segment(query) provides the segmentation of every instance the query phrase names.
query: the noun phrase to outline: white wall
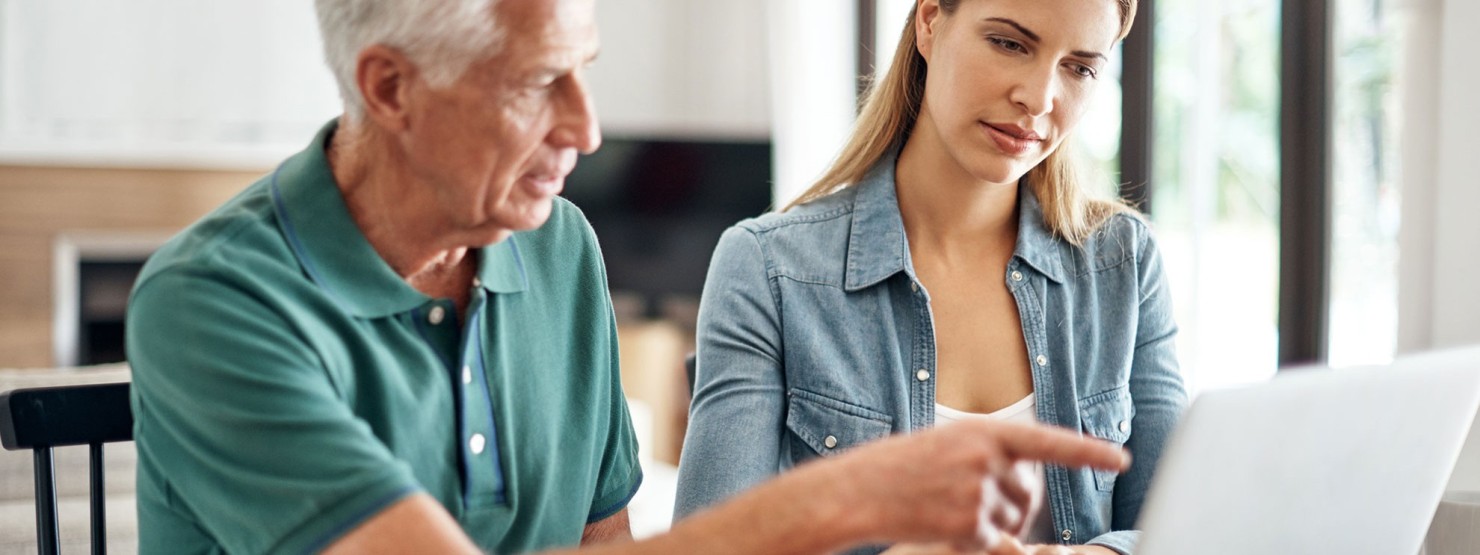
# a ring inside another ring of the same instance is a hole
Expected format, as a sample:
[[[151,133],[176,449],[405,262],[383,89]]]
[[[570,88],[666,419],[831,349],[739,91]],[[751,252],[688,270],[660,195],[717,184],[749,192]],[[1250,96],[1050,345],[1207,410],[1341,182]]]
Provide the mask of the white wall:
[[[1480,101],[1480,73],[1473,71],[1474,53],[1480,50],[1480,35],[1473,28],[1480,19],[1480,3],[1473,0],[1410,0],[1412,23],[1409,32],[1409,50],[1404,68],[1403,228],[1400,237],[1400,306],[1399,351],[1406,352],[1480,343]]]
[[[95,164],[102,163],[267,167],[300,148],[323,122],[339,113],[340,106],[333,79],[323,62],[312,2],[301,0],[136,0],[124,3],[107,0],[0,0],[0,161]],[[603,0],[596,2],[604,52],[590,72],[599,115],[609,134],[672,138],[768,138],[771,127],[767,2],[724,0]]]
[[[676,138],[727,138],[766,139],[771,131],[770,79],[767,56],[767,6],[765,2],[724,0],[598,0],[597,19],[602,41],[601,55],[589,74],[604,132],[612,135]]]
[[[0,158],[22,162],[51,160],[92,163],[118,160],[144,162],[181,158],[261,168],[300,148],[320,125],[340,111],[331,75],[324,67],[311,3],[300,0],[214,0],[210,2],[182,2],[178,0],[138,0],[122,3],[105,0],[0,0],[0,130]]]
[[[851,0],[769,0],[770,45],[769,49],[773,87],[771,95],[774,116],[773,155],[773,197],[778,207],[795,198],[822,174],[841,148],[856,116],[856,72],[854,46],[856,42],[856,3]]]
[[[1480,343],[1480,212],[1480,102],[1480,75],[1472,70],[1474,53],[1480,50],[1480,34],[1473,30],[1480,17],[1480,3],[1473,0],[1409,0],[1410,25],[1402,81],[1404,89],[1403,211],[1400,237],[1399,352],[1409,352]],[[1480,490],[1480,425],[1473,430],[1449,489]]]

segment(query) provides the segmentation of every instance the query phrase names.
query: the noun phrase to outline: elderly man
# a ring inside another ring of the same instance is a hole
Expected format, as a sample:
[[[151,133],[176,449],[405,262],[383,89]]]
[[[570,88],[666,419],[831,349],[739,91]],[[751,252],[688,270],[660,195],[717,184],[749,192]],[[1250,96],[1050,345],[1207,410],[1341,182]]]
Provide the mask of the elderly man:
[[[328,62],[338,81],[346,112],[323,128],[308,147],[159,250],[139,278],[130,309],[128,347],[135,374],[133,404],[139,453],[138,500],[141,552],[520,552],[630,537],[625,506],[642,481],[633,435],[618,377],[614,322],[595,238],[578,210],[557,196],[579,153],[595,151],[601,141],[583,70],[598,50],[592,0],[317,0]],[[1019,458],[1114,467],[1123,463],[1118,449],[1082,441],[1069,432],[975,424],[891,440],[803,469],[690,521],[651,543],[604,545],[610,552],[816,552],[867,541],[938,540],[977,545],[1020,527],[1037,496],[1010,468]]]

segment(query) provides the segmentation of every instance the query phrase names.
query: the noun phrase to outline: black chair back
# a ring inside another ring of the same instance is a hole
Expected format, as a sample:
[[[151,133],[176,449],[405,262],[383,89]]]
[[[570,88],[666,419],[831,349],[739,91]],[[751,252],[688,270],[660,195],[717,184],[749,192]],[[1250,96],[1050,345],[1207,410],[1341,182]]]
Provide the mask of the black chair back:
[[[697,366],[696,353],[690,351],[685,357],[684,363],[685,367],[685,373],[687,380],[688,390],[691,400],[694,392],[696,381],[696,368]]]
[[[133,420],[129,400],[130,386],[127,382],[106,384],[20,389],[0,393],[0,444],[7,450],[33,450],[34,456],[38,550],[43,555],[59,553],[59,538],[56,489],[52,448],[88,444],[90,452],[89,462],[92,552],[100,555],[105,553],[106,524],[103,501],[103,443],[132,441]]]

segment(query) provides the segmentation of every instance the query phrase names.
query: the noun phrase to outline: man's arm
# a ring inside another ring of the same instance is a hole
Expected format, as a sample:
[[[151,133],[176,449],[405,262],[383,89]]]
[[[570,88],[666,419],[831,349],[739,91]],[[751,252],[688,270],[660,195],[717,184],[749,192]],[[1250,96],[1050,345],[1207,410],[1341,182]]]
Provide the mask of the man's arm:
[[[1002,532],[1013,533],[1022,528],[1031,498],[1011,466],[1017,460],[1037,460],[1069,466],[1123,469],[1128,462],[1123,451],[1109,443],[1079,437],[1073,432],[1044,426],[970,421],[876,442],[831,459],[805,464],[729,501],[679,522],[668,534],[637,543],[603,543],[582,552],[591,555],[650,555],[698,553],[797,554],[823,553],[871,542],[950,542],[968,548],[997,548]],[[478,553],[477,549],[440,505],[422,493],[395,503],[331,545],[329,553],[396,552]],[[610,518],[625,518],[625,511]]]
[[[1026,525],[1025,509],[1031,500],[1011,467],[1016,460],[1038,460],[1070,466],[1121,470],[1129,463],[1126,454],[1114,444],[1080,437],[1074,432],[1044,426],[969,421],[876,442],[835,458],[805,464],[720,505],[678,522],[670,533],[639,543],[599,546],[583,553],[606,555],[709,553],[801,554],[830,552],[870,542],[946,541],[968,548],[996,548],[1002,532],[1014,533]]]
[[[628,513],[628,509],[624,508],[618,512],[602,520],[587,525],[584,529],[581,541],[581,545],[590,545],[612,541],[623,542],[632,540],[632,536]]]
[[[479,550],[442,506],[427,494],[419,493],[408,497],[390,506],[337,540],[324,550],[325,555],[376,553],[410,553],[415,552],[457,554],[479,554]],[[581,541],[582,545],[616,541],[620,543],[632,539],[627,509],[623,510],[609,517],[586,526]]]
[[[442,506],[426,493],[418,493],[398,501],[367,520],[334,542],[323,551],[327,555],[391,553],[409,553],[480,554],[479,550]]]

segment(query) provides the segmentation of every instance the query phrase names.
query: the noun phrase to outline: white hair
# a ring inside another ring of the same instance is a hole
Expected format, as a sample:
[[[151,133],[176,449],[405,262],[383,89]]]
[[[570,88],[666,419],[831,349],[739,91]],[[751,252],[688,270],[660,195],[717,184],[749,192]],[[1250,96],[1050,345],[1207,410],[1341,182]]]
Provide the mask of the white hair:
[[[502,37],[501,29],[495,22],[494,8],[500,0],[314,0],[327,64],[335,77],[347,119],[358,120],[364,115],[364,103],[356,82],[357,57],[364,48],[377,44],[396,49],[410,58],[433,87],[444,87],[457,80],[471,64],[489,55],[492,48],[496,48]]]

